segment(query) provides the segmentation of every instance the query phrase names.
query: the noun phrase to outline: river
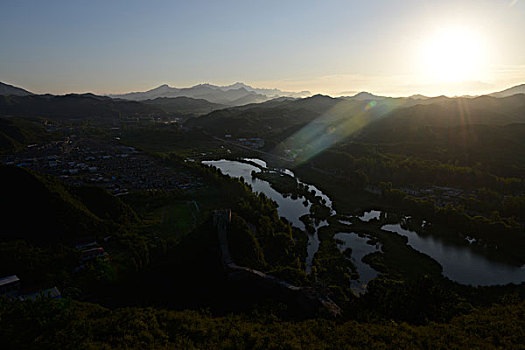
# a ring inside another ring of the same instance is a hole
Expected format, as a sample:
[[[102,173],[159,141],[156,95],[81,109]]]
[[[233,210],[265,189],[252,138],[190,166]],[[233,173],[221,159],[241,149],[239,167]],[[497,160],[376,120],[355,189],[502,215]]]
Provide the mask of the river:
[[[388,224],[381,227],[383,230],[397,233],[408,238],[408,244],[417,250],[431,257],[443,266],[443,274],[450,279],[462,284],[473,285],[496,285],[512,283],[520,283],[525,281],[525,266],[519,267],[504,264],[491,261],[482,255],[475,252],[467,246],[458,246],[445,244],[444,242],[432,236],[420,236],[416,232],[404,229],[400,224]]]
[[[422,237],[415,232],[403,229],[400,224],[391,224],[380,227],[384,230],[407,237],[409,246],[431,257],[443,266],[443,275],[458,283],[476,285],[492,285],[512,283],[520,283],[525,281],[525,267],[516,267],[494,262],[475,252],[467,246],[458,246],[448,245],[431,236]],[[261,168],[241,161],[224,160],[204,161],[203,164],[210,165],[220,169],[222,173],[237,178],[243,177],[246,183],[250,185],[254,192],[263,193],[277,203],[279,215],[285,218],[295,227],[304,230],[306,225],[298,218],[309,213],[312,203],[302,196],[293,200],[290,196],[285,197],[271,187],[269,182],[251,177],[251,171],[260,172]],[[333,237],[344,243],[338,243],[339,250],[343,251],[348,247],[352,248],[352,260],[356,266],[361,279],[356,282],[364,285],[371,279],[377,276],[377,272],[361,261],[364,256],[381,248],[366,244],[367,239],[359,236],[353,232],[340,232]],[[313,258],[319,247],[319,242],[317,230],[329,223],[324,221],[314,226],[315,230],[313,234],[308,234],[308,240],[306,264],[307,274],[311,271]],[[381,212],[377,210],[372,210],[362,214],[359,218],[362,222],[380,219]],[[319,196],[325,200],[327,205],[335,216],[330,198],[313,185],[305,184]],[[265,169],[267,163],[258,159],[245,159]],[[283,170],[282,172],[295,177],[291,170]],[[351,221],[344,221],[340,223],[351,224]]]
[[[224,160],[202,161],[203,164],[210,165],[220,169],[223,174],[238,178],[243,177],[245,182],[251,186],[253,191],[257,193],[263,193],[268,197],[275,201],[278,205],[277,209],[280,216],[285,218],[294,226],[305,231],[305,225],[299,218],[309,213],[312,204],[306,197],[299,197],[294,199],[289,196],[286,197],[272,188],[269,182],[256,178],[251,177],[252,171],[261,172],[260,168],[251,164],[238,161]],[[319,247],[318,229],[327,225],[327,221],[323,221],[314,225],[314,232],[308,234],[307,253],[305,264],[307,273],[310,273],[314,256]],[[316,195],[325,200],[332,213],[335,214],[330,198],[313,185],[306,184],[310,191],[314,191]],[[249,158],[245,160],[258,165],[262,168],[266,168],[266,163],[258,159]],[[294,177],[296,176],[289,169],[282,172]]]

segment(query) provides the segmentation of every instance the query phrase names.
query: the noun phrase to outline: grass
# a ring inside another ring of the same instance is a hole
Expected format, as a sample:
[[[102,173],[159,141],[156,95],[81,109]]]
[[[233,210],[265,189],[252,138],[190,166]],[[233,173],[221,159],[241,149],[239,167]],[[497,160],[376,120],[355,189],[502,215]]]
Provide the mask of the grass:
[[[164,235],[180,237],[190,232],[196,225],[200,219],[200,215],[191,201],[178,201],[159,208],[150,214],[156,218],[156,222],[155,227],[157,231]]]
[[[142,223],[140,231],[149,232],[153,231],[155,234],[165,238],[181,238],[192,231],[192,230],[205,220],[200,211],[200,206],[199,201],[195,201],[186,199],[167,199],[162,204],[150,209],[146,209],[142,208]]]

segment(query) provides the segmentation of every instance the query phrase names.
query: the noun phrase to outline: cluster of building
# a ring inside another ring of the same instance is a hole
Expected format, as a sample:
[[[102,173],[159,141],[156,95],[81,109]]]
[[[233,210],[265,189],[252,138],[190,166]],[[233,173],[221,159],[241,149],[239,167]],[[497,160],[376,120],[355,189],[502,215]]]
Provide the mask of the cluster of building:
[[[264,147],[265,143],[263,139],[259,138],[237,138],[236,141],[239,144],[245,147],[247,147],[255,149],[259,149]],[[232,136],[231,134],[227,134],[223,137],[227,140],[232,140]]]
[[[87,241],[89,242],[81,243],[74,246],[80,253],[80,265],[75,268],[75,273],[85,268],[85,264],[90,261],[94,260],[98,258],[103,259],[109,259],[109,255],[104,249],[104,248],[99,245],[97,241]],[[109,237],[103,239],[106,241]]]
[[[138,151],[132,147],[125,146],[115,143],[70,136],[59,141],[55,141],[40,145],[30,145],[24,151],[11,155],[2,157],[3,162],[7,164],[25,167],[57,176],[68,183],[77,185],[88,184],[100,185],[116,195],[124,194],[132,190],[174,189],[178,188],[185,189],[200,186],[200,181],[184,171],[174,171],[170,168],[163,166],[157,161],[151,157]]]
[[[444,207],[448,204],[460,204],[466,194],[463,190],[454,188],[439,186],[430,186],[432,187],[424,188],[402,187],[401,186],[400,190],[411,196],[422,198],[432,199],[436,205],[440,207]],[[378,195],[382,195],[382,191],[380,187],[372,185],[368,185],[365,187],[365,191]],[[469,196],[475,196],[475,194],[470,193]]]
[[[433,200],[435,204],[440,207],[444,207],[448,204],[460,204],[464,191],[460,189],[453,188],[440,186],[432,186],[428,188],[400,188],[404,192],[412,196],[417,197],[423,197],[428,198]]]
[[[0,295],[3,295],[21,300],[35,300],[40,297],[57,298],[61,298],[61,294],[56,286],[51,288],[35,291],[28,293],[23,293],[21,288],[22,284],[20,280],[17,275],[5,276],[7,277],[0,278]]]
[[[81,263],[84,263],[88,261],[92,260],[96,258],[106,258],[110,256],[105,252],[104,248],[99,245],[97,241],[93,241],[85,243],[79,244],[74,247],[81,252]]]
[[[239,138],[237,141],[242,145],[248,147],[257,149],[265,147],[264,146],[264,140],[260,138]]]

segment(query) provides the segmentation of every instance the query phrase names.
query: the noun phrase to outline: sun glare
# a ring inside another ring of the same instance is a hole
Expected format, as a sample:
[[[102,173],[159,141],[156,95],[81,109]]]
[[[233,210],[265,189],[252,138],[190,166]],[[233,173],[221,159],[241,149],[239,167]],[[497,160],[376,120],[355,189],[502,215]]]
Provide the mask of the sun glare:
[[[425,76],[439,82],[457,82],[469,80],[479,80],[486,56],[484,46],[480,36],[470,30],[463,28],[445,28],[437,31],[432,35],[427,38],[422,46],[420,63]]]

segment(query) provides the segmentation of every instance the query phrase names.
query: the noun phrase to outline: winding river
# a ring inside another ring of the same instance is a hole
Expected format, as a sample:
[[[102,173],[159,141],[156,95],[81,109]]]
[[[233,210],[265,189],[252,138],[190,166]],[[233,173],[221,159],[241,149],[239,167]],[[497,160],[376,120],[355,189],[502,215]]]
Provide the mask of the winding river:
[[[492,285],[512,283],[520,283],[525,281],[525,267],[516,267],[494,262],[475,252],[467,246],[459,246],[447,245],[432,236],[421,237],[415,232],[403,229],[400,224],[391,224],[380,227],[384,230],[407,237],[409,246],[431,257],[443,266],[443,275],[452,280],[463,284],[480,285]],[[306,225],[298,218],[309,213],[312,203],[303,197],[296,198],[286,197],[272,188],[269,182],[251,177],[251,171],[260,172],[262,168],[266,168],[266,163],[259,159],[245,159],[253,164],[222,159],[224,160],[203,161],[204,164],[216,167],[224,174],[237,178],[243,177],[245,182],[251,186],[254,192],[263,193],[277,203],[279,215],[285,218],[295,227],[304,230]],[[359,280],[351,283],[358,283],[362,287],[371,279],[377,276],[377,272],[361,261],[364,256],[381,248],[366,243],[368,239],[351,232],[340,232],[333,237],[338,240],[338,247],[342,252],[349,247],[352,248],[352,259],[360,276]],[[308,240],[306,264],[306,273],[310,272],[312,265],[313,258],[319,247],[319,242],[317,230],[329,223],[324,221],[315,225],[315,230],[313,234],[308,234]],[[379,219],[381,212],[376,210],[371,210],[358,217],[364,222]],[[313,185],[305,184],[324,200],[334,215],[331,199]],[[283,170],[282,172],[295,177],[291,170]],[[344,221],[340,222],[351,225],[350,221]],[[256,163],[259,167],[252,165]]]
[[[304,197],[299,197],[294,199],[289,196],[286,197],[272,188],[269,182],[256,178],[251,177],[252,171],[259,172],[262,170],[258,167],[244,162],[227,160],[205,161],[201,163],[216,167],[224,174],[236,178],[243,177],[245,182],[251,186],[253,191],[257,193],[263,193],[268,197],[275,201],[278,205],[277,209],[280,216],[285,218],[294,226],[305,231],[305,225],[299,218],[305,214],[309,214],[312,203]],[[306,265],[306,272],[310,273],[314,256],[318,249],[320,244],[317,231],[320,228],[329,224],[325,221],[314,225],[315,232],[308,234]],[[326,200],[326,204],[334,214],[335,212],[332,207],[332,203],[329,197],[312,185],[305,184],[310,191],[314,191],[316,195]],[[262,168],[266,168],[266,163],[262,160],[250,158],[245,160],[258,165]],[[296,177],[289,169],[282,173]]]
[[[216,167],[224,174],[236,178],[243,177],[245,182],[251,186],[253,191],[257,193],[263,193],[278,204],[278,211],[279,215],[285,218],[294,226],[304,230],[306,225],[298,218],[304,215],[310,213],[311,204],[308,200],[305,206],[305,198],[301,197],[292,200],[291,196],[286,197],[272,188],[269,182],[256,178],[251,177],[252,171],[261,172],[260,168],[253,165],[237,161],[225,160],[219,160],[215,161],[204,161],[201,163]],[[255,163],[253,159],[249,160]]]

